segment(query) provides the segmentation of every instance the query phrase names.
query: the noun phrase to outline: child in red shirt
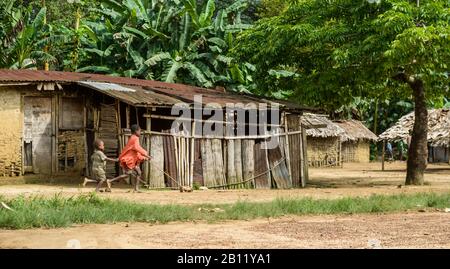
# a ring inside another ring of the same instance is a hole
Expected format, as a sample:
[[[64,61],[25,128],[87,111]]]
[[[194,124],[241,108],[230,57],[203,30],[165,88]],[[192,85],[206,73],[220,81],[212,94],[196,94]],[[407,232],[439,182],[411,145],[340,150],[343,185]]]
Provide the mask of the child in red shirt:
[[[142,173],[140,167],[140,165],[143,161],[151,159],[146,150],[141,147],[139,142],[139,138],[141,134],[141,130],[139,126],[135,124],[131,126],[132,135],[129,140],[127,144],[123,149],[118,159],[119,159],[120,166],[124,169],[124,174],[111,180],[107,181],[109,187],[111,182],[124,179],[131,175],[134,175],[136,179],[133,183],[134,187],[134,191],[139,192],[139,182],[142,181],[141,177]]]

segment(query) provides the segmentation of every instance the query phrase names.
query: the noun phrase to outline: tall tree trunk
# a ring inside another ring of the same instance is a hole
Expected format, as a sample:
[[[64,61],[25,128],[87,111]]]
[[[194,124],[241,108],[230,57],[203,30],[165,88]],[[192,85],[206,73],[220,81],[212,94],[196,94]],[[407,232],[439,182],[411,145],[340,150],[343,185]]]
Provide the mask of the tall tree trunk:
[[[411,139],[410,147],[408,151],[407,170],[406,180],[405,185],[423,185],[424,181],[424,174],[427,164],[428,147],[427,146],[428,122],[428,111],[427,111],[425,94],[423,82],[417,79],[408,80],[408,83],[413,90],[413,94],[415,106],[415,119]]]

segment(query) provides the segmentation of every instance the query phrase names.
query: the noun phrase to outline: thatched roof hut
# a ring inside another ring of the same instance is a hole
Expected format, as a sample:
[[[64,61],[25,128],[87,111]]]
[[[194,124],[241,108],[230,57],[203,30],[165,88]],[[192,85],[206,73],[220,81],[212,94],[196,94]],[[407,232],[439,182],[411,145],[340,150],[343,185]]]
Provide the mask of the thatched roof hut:
[[[324,115],[313,114],[309,113],[304,113],[301,118],[302,125],[306,127],[307,143],[307,155],[309,166],[318,167],[338,166],[340,162],[339,160],[340,154],[340,135],[344,133],[344,130],[330,120]]]
[[[375,141],[379,138],[365,126],[364,125],[361,121],[353,120],[342,120],[333,122],[345,131],[341,135],[341,141],[344,142],[351,141],[355,142],[360,140]]]
[[[450,109],[429,109],[428,112],[428,142],[433,146],[441,146],[448,147],[450,143]],[[414,112],[412,112],[399,119],[399,121],[394,125],[378,136],[380,140],[396,141],[400,140],[407,141],[407,139],[410,135],[412,131],[414,123]]]
[[[334,137],[338,137],[345,132],[341,127],[334,123],[330,120],[324,115],[315,114],[309,113],[304,113],[302,117],[302,124],[305,126],[310,126],[306,132],[307,136],[312,137],[321,138]],[[315,126],[321,126],[319,127],[313,127]]]

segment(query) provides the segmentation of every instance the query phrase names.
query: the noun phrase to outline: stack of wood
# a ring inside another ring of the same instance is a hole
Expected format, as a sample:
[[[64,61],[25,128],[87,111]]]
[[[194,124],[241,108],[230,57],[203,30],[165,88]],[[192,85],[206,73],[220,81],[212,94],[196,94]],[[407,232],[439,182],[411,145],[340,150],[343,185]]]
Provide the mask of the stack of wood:
[[[84,140],[84,136],[82,131],[64,131],[59,134],[58,139],[58,160],[65,161],[65,168],[67,168],[67,160],[73,160],[73,167],[77,167],[84,164],[84,150],[85,145]]]
[[[16,162],[12,162],[10,165],[6,166],[4,166],[3,170],[1,170],[4,177],[8,176],[13,177],[22,175],[21,174],[21,168],[20,164],[16,164]]]
[[[118,120],[116,116],[116,108],[114,104],[110,105],[102,104],[100,110],[98,138],[104,141],[105,150],[104,152],[108,157],[113,158],[117,158],[119,149],[118,146]],[[108,178],[114,177],[117,173],[117,169],[116,163],[111,162],[107,162],[107,166],[106,173]]]

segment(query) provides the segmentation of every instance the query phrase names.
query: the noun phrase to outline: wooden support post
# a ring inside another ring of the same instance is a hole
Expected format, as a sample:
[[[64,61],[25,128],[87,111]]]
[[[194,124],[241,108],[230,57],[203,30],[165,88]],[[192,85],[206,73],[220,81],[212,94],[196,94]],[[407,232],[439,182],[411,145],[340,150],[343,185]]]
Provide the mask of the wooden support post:
[[[66,141],[64,145],[65,150],[64,155],[64,171],[66,172],[68,168],[68,142]]]
[[[382,166],[382,171],[386,170],[385,169],[385,140],[383,140],[382,147],[382,160],[381,158]]]
[[[304,172],[304,178],[303,178],[301,183],[303,188],[304,187],[305,187],[307,182],[309,181],[308,163],[307,150],[307,141],[306,130],[303,125],[301,125],[302,137],[302,144],[303,156]]]
[[[293,183],[291,164],[290,153],[289,138],[288,131],[289,131],[288,127],[287,118],[287,114],[284,112],[282,116],[284,123],[284,130],[286,143],[285,146],[285,150],[286,162],[289,174],[289,179],[291,183],[291,187]]]
[[[130,107],[128,104],[126,107],[126,128],[128,128],[129,130],[130,126]]]
[[[51,168],[51,173],[53,174],[57,172],[58,166],[58,154],[57,156],[58,151],[57,146],[58,148],[58,129],[59,111],[58,106],[59,108],[59,95],[54,95],[52,99],[52,142],[51,146],[52,150],[51,163],[52,163]]]
[[[116,100],[116,106],[115,113],[117,129],[117,137],[119,145],[118,146],[118,157],[124,146],[124,141],[123,143],[124,137],[122,139],[121,128],[120,109],[120,101],[118,100]],[[122,169],[120,165],[119,166],[119,174],[122,174]]]
[[[84,148],[84,160],[85,172],[85,176],[89,176],[89,165],[88,150],[87,131],[87,124],[88,118],[87,113],[86,100],[84,97],[83,102],[84,106],[83,111],[84,115],[83,120],[83,137],[85,145]]]
[[[149,155],[150,155],[151,140],[151,117],[147,117],[149,118],[146,118],[146,130],[149,132],[145,136],[147,140],[146,147],[146,149]],[[151,163],[147,162],[146,163],[144,167],[144,172],[145,178],[150,185],[150,170]],[[148,108],[147,110],[147,114],[150,114],[150,110]]]
[[[191,143],[191,148],[190,152],[191,156],[190,161],[190,173],[189,186],[192,187],[193,187],[193,182],[194,168],[194,164],[195,142],[195,130],[196,126],[195,125],[195,121],[192,121],[191,126],[191,136],[192,134]]]
[[[338,163],[341,168],[343,168],[343,164],[342,151],[342,142],[340,137],[339,139],[339,147],[338,151],[339,150],[338,154],[339,158],[338,161],[339,159],[339,163]]]
[[[265,159],[268,171],[268,185],[269,189],[271,188],[272,184],[271,185],[272,172],[270,170],[270,165],[268,157],[268,148],[267,139],[264,140],[264,144],[265,150],[264,148],[265,154]],[[264,125],[264,135],[268,134],[267,133],[267,125]]]
[[[138,107],[135,107],[136,122],[137,125],[140,126],[139,120]]]

